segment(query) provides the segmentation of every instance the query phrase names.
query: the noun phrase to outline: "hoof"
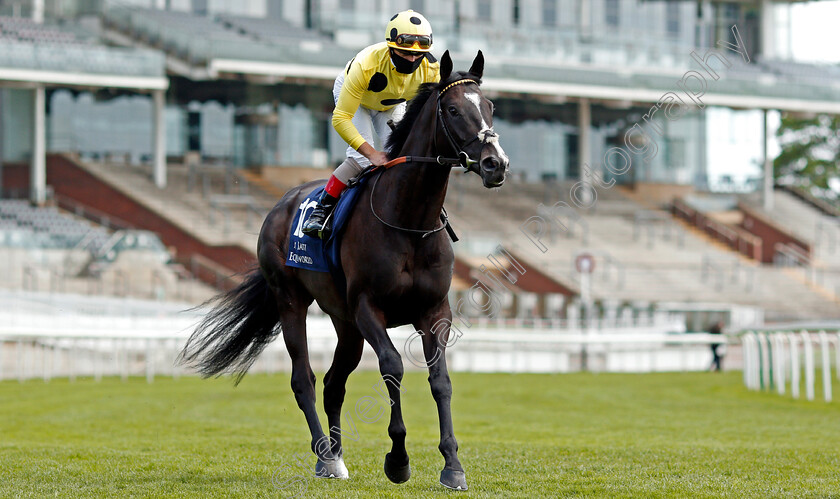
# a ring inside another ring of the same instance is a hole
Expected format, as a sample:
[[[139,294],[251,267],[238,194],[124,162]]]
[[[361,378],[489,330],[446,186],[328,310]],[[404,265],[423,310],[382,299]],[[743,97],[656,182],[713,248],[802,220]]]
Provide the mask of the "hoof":
[[[391,452],[386,455],[384,466],[384,471],[388,479],[394,483],[403,483],[409,480],[410,476],[410,466],[407,460],[406,460],[405,464],[398,464],[393,461],[391,457]]]
[[[444,469],[441,473],[440,478],[440,482],[444,487],[455,490],[466,491],[468,488],[464,471],[460,471],[448,469]]]
[[[316,464],[315,471],[315,476],[321,478],[326,478],[349,479],[349,473],[345,465],[342,457],[339,457],[333,460],[323,461],[319,458]]]

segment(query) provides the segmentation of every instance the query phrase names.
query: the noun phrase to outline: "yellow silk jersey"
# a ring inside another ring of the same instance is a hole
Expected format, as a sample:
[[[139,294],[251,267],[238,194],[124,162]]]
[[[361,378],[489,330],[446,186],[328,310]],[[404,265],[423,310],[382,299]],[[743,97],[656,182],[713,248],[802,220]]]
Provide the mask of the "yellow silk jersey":
[[[351,121],[360,105],[372,110],[385,111],[412,98],[421,84],[439,81],[439,63],[429,54],[412,74],[404,74],[397,71],[390,59],[389,49],[385,41],[370,46],[359,52],[348,64],[345,69],[345,77],[332,118],[332,125],[341,137],[354,149],[358,149],[365,141]]]

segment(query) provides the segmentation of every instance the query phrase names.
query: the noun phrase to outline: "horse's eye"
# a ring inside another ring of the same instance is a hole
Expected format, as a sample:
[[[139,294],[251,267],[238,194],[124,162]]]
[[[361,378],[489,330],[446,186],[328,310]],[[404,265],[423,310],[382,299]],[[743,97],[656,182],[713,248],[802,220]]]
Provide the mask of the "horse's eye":
[[[459,114],[458,111],[455,106],[449,106],[448,110],[451,115],[456,116]]]

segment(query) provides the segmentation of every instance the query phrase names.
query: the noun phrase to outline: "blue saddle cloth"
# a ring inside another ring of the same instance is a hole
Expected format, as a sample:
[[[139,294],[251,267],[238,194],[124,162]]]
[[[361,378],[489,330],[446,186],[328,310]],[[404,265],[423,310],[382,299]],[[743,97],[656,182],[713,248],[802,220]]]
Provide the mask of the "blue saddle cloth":
[[[346,188],[340,197],[332,214],[330,224],[332,228],[327,239],[323,240],[303,234],[301,228],[324,191],[324,187],[319,187],[312,191],[299,206],[292,224],[286,265],[319,272],[330,272],[334,274],[341,274],[340,253],[339,253],[342,230],[349,217],[362,189],[360,188],[370,176],[364,176],[359,182],[351,187]]]

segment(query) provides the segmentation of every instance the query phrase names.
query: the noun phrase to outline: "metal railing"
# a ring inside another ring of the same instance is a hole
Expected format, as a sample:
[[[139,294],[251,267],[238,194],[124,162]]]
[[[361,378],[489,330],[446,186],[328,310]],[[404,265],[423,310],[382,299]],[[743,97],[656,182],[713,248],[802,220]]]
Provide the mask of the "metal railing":
[[[675,236],[678,247],[685,248],[685,231],[676,224],[671,215],[665,212],[657,210],[639,210],[634,214],[633,233],[633,241],[640,241],[643,232],[647,234],[647,244],[648,248],[653,248],[656,238],[657,229],[661,227],[661,236],[663,241],[671,241]]]
[[[827,244],[828,254],[833,254],[837,252],[838,246],[838,239],[840,239],[840,220],[831,219],[829,218],[819,217],[816,222],[815,226],[814,245],[816,247],[821,247],[824,240]]]
[[[774,265],[778,267],[794,267],[800,271],[805,279],[813,286],[824,288],[833,295],[835,299],[840,298],[840,282],[836,281],[832,278],[832,269],[818,263],[807,253],[798,246],[793,244],[777,243],[775,246]]]
[[[187,259],[178,261],[192,276],[204,282],[212,285],[218,290],[225,291],[231,289],[242,282],[242,276],[238,274],[233,274],[229,269],[218,264],[212,260],[199,254],[193,254]]]
[[[215,213],[220,213],[223,218],[223,228],[222,233],[226,237],[231,234],[232,209],[244,209],[246,212],[246,226],[251,228],[255,216],[258,223],[266,216],[266,212],[261,209],[254,198],[248,195],[222,194],[217,194],[209,197],[208,201],[210,206],[208,213],[209,217],[209,223],[212,225],[216,224]]]
[[[541,204],[537,208],[537,214],[542,217],[552,222],[549,226],[549,239],[553,242],[558,233],[563,234],[570,239],[575,237],[576,225],[581,230],[581,244],[586,247],[589,243],[590,226],[588,221],[574,209],[567,205],[556,204],[549,207]]]
[[[701,282],[708,283],[714,283],[716,291],[721,291],[728,286],[738,286],[745,291],[749,293],[755,292],[758,288],[757,284],[758,276],[757,268],[749,265],[744,265],[740,260],[736,258],[730,261],[722,261],[714,258],[708,254],[704,254],[701,263]]]
[[[107,229],[122,230],[128,230],[136,228],[130,223],[91,207],[85,205],[71,198],[54,193],[53,198],[57,206],[78,216],[102,226]]]
[[[811,258],[809,254],[801,249],[797,245],[786,243],[776,243],[774,247],[775,254],[774,257],[774,264],[777,266],[784,266],[791,267],[795,266],[808,267],[811,265]]]
[[[728,246],[737,252],[755,260],[761,261],[762,255],[762,240],[747,232],[737,228],[730,227],[707,216],[702,212],[691,207],[681,199],[675,199],[672,204],[672,209],[675,216],[682,219],[706,233],[710,237]]]

